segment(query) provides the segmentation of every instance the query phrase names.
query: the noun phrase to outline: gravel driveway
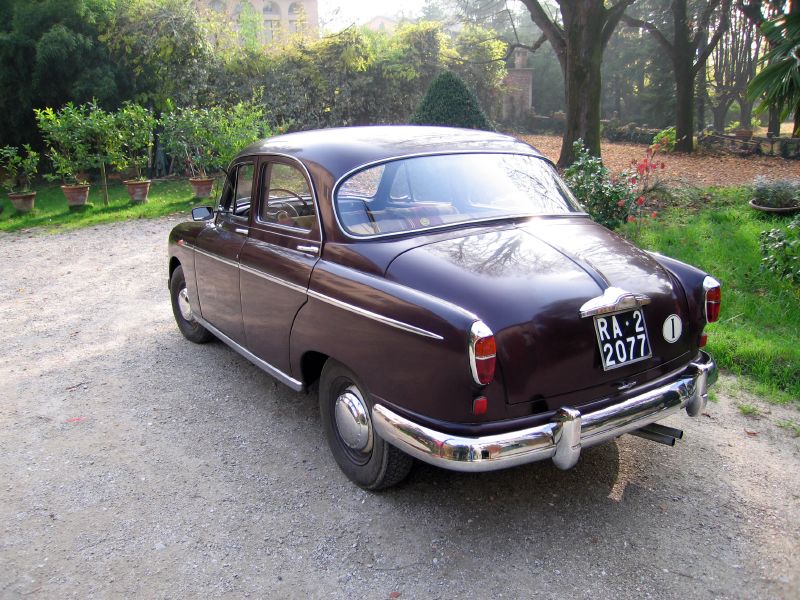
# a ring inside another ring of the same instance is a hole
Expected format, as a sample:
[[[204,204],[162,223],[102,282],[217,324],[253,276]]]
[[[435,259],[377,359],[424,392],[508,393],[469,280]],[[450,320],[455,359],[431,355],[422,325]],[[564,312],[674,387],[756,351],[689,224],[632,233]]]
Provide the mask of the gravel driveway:
[[[119,224],[53,235],[0,234],[0,598],[214,597],[329,598],[800,598],[800,442],[766,418],[756,422],[739,414],[730,398],[722,397],[699,419],[676,416],[666,422],[686,429],[686,438],[673,449],[630,436],[586,451],[575,469],[562,473],[547,461],[489,475],[455,474],[419,464],[402,486],[376,495],[357,489],[336,467],[321,432],[316,397],[289,391],[219,342],[197,347],[182,338],[172,320],[167,288],[166,238],[176,218]]]

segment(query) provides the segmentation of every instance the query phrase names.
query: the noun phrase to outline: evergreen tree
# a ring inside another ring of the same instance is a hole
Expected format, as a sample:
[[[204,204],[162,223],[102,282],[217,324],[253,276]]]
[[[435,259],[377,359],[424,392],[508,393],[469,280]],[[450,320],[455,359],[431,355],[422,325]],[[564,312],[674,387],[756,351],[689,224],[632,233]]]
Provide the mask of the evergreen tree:
[[[492,129],[482,109],[476,96],[457,75],[450,71],[444,71],[432,81],[422,101],[409,121],[414,124],[438,125],[488,130]]]

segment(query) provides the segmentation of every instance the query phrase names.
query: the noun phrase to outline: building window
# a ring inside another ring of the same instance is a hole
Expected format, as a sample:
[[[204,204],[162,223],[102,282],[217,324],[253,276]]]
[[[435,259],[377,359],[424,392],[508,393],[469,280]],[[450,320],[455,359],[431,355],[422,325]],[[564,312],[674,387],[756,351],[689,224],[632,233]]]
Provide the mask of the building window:
[[[267,17],[273,16],[280,17],[280,9],[278,5],[274,2],[267,2],[263,8],[263,14]]]
[[[300,15],[303,11],[303,7],[301,3],[299,2],[293,2],[289,7],[288,11],[289,15]]]
[[[280,26],[280,21],[277,19],[266,19],[264,22],[264,34],[266,42],[271,42],[279,38]]]
[[[223,12],[224,10],[224,5],[222,1],[220,0],[215,0],[210,3],[210,7],[213,11],[218,12]]]

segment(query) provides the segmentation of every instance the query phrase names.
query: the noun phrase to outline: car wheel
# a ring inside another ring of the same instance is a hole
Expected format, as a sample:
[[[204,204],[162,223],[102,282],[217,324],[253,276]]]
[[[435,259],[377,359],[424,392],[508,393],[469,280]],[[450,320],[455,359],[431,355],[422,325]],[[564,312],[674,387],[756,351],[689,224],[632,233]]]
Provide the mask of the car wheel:
[[[338,362],[329,359],[323,367],[319,387],[319,397],[321,418],[327,439],[335,460],[348,478],[361,487],[372,490],[388,488],[402,481],[408,474],[413,464],[413,459],[379,437],[372,424],[371,413],[371,403],[366,389],[354,373]]]
[[[183,272],[182,267],[178,266],[174,271],[170,280],[170,291],[173,313],[179,329],[184,336],[191,341],[197,343],[205,343],[213,339],[213,335],[199,323],[194,319],[189,301],[188,293]]]

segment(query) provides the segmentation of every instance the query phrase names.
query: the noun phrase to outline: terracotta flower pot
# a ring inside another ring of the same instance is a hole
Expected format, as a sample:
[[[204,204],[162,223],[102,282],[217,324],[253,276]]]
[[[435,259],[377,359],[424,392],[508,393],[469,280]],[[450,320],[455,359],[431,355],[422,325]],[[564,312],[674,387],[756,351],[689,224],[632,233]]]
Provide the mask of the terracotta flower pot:
[[[764,212],[778,214],[792,214],[800,211],[800,206],[784,207],[769,207],[760,205],[755,202],[755,199],[751,199],[749,202],[750,206],[755,209]]]
[[[214,180],[213,178],[205,177],[194,177],[189,179],[190,184],[192,187],[193,193],[195,198],[207,198],[211,196]]]
[[[127,189],[132,204],[142,204],[147,202],[150,184],[151,184],[151,180],[128,180],[123,182]]]
[[[25,213],[30,212],[33,208],[36,195],[35,191],[31,192],[9,193],[8,196],[12,203],[12,204],[17,211]]]
[[[77,207],[84,206],[87,202],[89,193],[90,185],[86,184],[80,184],[76,185],[62,185],[61,188],[67,200],[68,205],[71,207]]]

